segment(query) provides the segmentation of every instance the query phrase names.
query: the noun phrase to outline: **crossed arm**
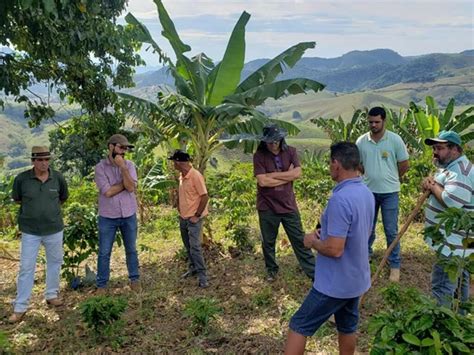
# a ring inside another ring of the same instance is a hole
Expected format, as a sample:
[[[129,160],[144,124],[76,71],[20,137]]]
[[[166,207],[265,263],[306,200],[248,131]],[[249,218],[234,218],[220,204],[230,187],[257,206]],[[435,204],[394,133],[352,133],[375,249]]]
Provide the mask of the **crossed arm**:
[[[279,172],[275,172],[263,174],[256,175],[258,185],[262,187],[274,187],[279,186],[298,179],[301,175],[301,167],[295,167],[291,164],[288,171]]]

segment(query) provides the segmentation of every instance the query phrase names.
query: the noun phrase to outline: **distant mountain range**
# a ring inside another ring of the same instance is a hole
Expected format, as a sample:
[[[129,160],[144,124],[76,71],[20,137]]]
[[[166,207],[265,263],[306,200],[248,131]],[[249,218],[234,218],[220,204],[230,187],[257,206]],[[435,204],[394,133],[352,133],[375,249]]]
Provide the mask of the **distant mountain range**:
[[[280,75],[279,79],[286,79],[298,77],[303,77],[316,80],[326,85],[326,89],[333,92],[348,93],[360,91],[378,89],[401,83],[428,83],[433,82],[441,78],[445,78],[468,75],[474,75],[474,50],[468,50],[455,54],[446,54],[438,53],[419,56],[410,56],[404,57],[389,49],[377,49],[366,51],[352,51],[336,58],[304,57],[292,68]],[[173,80],[166,68],[135,75],[136,88],[130,90],[135,92],[148,87],[155,87],[161,85],[173,86]],[[270,59],[258,59],[246,63],[242,73],[243,79]],[[472,89],[456,98],[458,104],[468,104],[474,102],[474,94]]]

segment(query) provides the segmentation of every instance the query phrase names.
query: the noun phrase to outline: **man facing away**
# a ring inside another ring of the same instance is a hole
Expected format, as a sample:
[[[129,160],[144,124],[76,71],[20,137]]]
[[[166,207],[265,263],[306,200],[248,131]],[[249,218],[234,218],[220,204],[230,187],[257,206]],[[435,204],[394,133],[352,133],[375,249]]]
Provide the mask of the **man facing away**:
[[[422,187],[431,192],[425,211],[425,226],[431,226],[440,222],[436,215],[450,207],[462,209],[466,211],[474,211],[474,170],[473,165],[463,153],[460,136],[455,132],[451,131],[441,131],[437,138],[426,139],[425,144],[432,146],[434,163],[439,168],[435,175],[427,178],[423,182]],[[428,243],[433,250],[440,250],[441,254],[433,267],[432,274],[432,294],[439,304],[450,307],[459,284],[461,287],[461,301],[466,302],[469,297],[470,276],[468,270],[464,269],[460,277],[452,283],[444,269],[444,261],[455,256],[468,258],[474,251],[473,247],[467,247],[465,251],[462,243],[465,231],[453,230],[447,236],[443,225],[440,229],[445,238],[442,244],[433,245],[432,239],[427,239]]]
[[[359,297],[370,288],[370,271],[367,245],[373,222],[375,205],[373,196],[358,174],[360,156],[356,144],[340,141],[330,147],[330,174],[336,185],[321,218],[321,229],[305,235],[304,243],[308,247],[314,248],[317,252],[314,284],[300,308],[293,316],[290,322],[285,354],[304,354],[307,337],[313,335],[325,321],[334,315],[337,328],[340,354],[354,354],[356,345],[356,333],[359,315],[358,309]]]
[[[20,204],[18,220],[19,228],[22,233],[21,244],[20,267],[17,282],[17,296],[14,302],[14,312],[8,320],[12,323],[21,321],[26,312],[34,282],[34,278],[37,256],[41,243],[44,247],[46,254],[46,286],[44,294],[47,304],[60,307],[63,303],[58,297],[60,285],[60,271],[63,260],[63,231],[64,227],[61,210],[61,204],[65,202],[68,197],[68,188],[64,177],[58,172],[49,167],[51,155],[47,146],[32,146],[31,160],[33,164],[33,168],[22,173],[15,177],[12,192],[12,198]]]
[[[387,248],[398,235],[398,225],[399,203],[400,180],[409,168],[408,154],[406,146],[400,136],[386,129],[386,113],[383,107],[374,107],[368,113],[369,132],[359,137],[356,142],[360,152],[364,176],[364,181],[375,196],[375,214],[372,232],[369,241],[369,254],[372,255],[372,246],[375,240],[375,231],[379,208],[381,209],[383,226],[386,238]],[[396,244],[388,259],[390,266],[390,280],[398,283],[400,275],[400,243]]]
[[[208,194],[204,179],[201,173],[191,165],[189,154],[180,150],[176,150],[168,159],[173,161],[175,170],[180,171],[178,195],[178,205],[180,229],[182,240],[187,252],[189,263],[188,271],[181,276],[185,278],[198,275],[198,286],[206,289],[209,285],[201,245],[201,232],[203,224],[203,219],[208,213]]]
[[[128,141],[126,137],[120,134],[113,134],[108,141],[108,156],[97,164],[95,168],[95,182],[99,191],[98,219],[99,245],[96,287],[99,293],[105,293],[110,276],[110,258],[117,231],[120,230],[122,236],[126,254],[126,261],[130,286],[135,291],[140,290],[139,277],[139,263],[136,249],[137,227],[137,219],[136,215],[137,205],[135,191],[137,184],[137,175],[135,165],[124,157],[126,151],[133,147]]]
[[[287,134],[276,125],[264,126],[262,139],[253,158],[254,174],[257,180],[257,206],[262,242],[262,248],[267,274],[267,281],[271,282],[275,280],[279,268],[276,262],[275,253],[275,246],[280,224],[282,224],[287,234],[299,263],[305,273],[308,277],[313,278],[315,261],[313,253],[303,245],[304,234],[293,188],[293,181],[301,177],[301,168],[296,149],[287,145],[284,138]]]

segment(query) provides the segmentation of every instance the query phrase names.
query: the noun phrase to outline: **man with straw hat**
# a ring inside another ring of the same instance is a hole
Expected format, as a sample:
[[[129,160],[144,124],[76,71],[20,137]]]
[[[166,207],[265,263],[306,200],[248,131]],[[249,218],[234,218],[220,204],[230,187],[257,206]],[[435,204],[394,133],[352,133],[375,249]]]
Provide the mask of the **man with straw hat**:
[[[12,192],[12,197],[20,206],[18,219],[19,227],[22,234],[21,241],[20,267],[17,282],[17,294],[14,304],[14,311],[9,320],[12,324],[21,321],[27,310],[34,282],[35,269],[38,252],[41,244],[44,246],[46,254],[46,286],[44,294],[47,304],[53,306],[60,306],[64,303],[58,297],[60,282],[60,271],[63,260],[63,231],[64,227],[61,210],[61,205],[68,197],[68,188],[64,177],[58,172],[49,167],[51,155],[47,146],[33,146],[31,156],[33,168],[22,173],[15,177]]]

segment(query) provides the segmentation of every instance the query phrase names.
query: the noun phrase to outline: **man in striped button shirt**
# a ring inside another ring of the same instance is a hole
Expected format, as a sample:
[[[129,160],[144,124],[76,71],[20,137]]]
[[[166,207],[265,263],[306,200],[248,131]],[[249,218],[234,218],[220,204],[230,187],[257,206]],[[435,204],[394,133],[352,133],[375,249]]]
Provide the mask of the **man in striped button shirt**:
[[[425,144],[432,146],[434,163],[439,168],[434,177],[428,177],[423,182],[423,188],[431,192],[425,212],[425,227],[439,223],[437,214],[450,207],[460,208],[469,211],[474,211],[474,170],[473,165],[463,153],[460,136],[456,132],[450,131],[441,131],[437,138],[430,138],[425,140]],[[474,252],[472,247],[465,250],[462,243],[465,233],[461,231],[452,231],[449,235],[445,235],[444,229],[440,228],[445,237],[444,245],[436,244],[428,237],[427,241],[431,248],[441,252],[439,257],[433,268],[432,277],[432,294],[441,305],[450,306],[458,286],[461,281],[461,301],[466,302],[469,296],[469,288],[470,276],[468,270],[463,270],[461,278],[453,283],[449,278],[443,267],[443,259],[454,256],[467,257]]]

